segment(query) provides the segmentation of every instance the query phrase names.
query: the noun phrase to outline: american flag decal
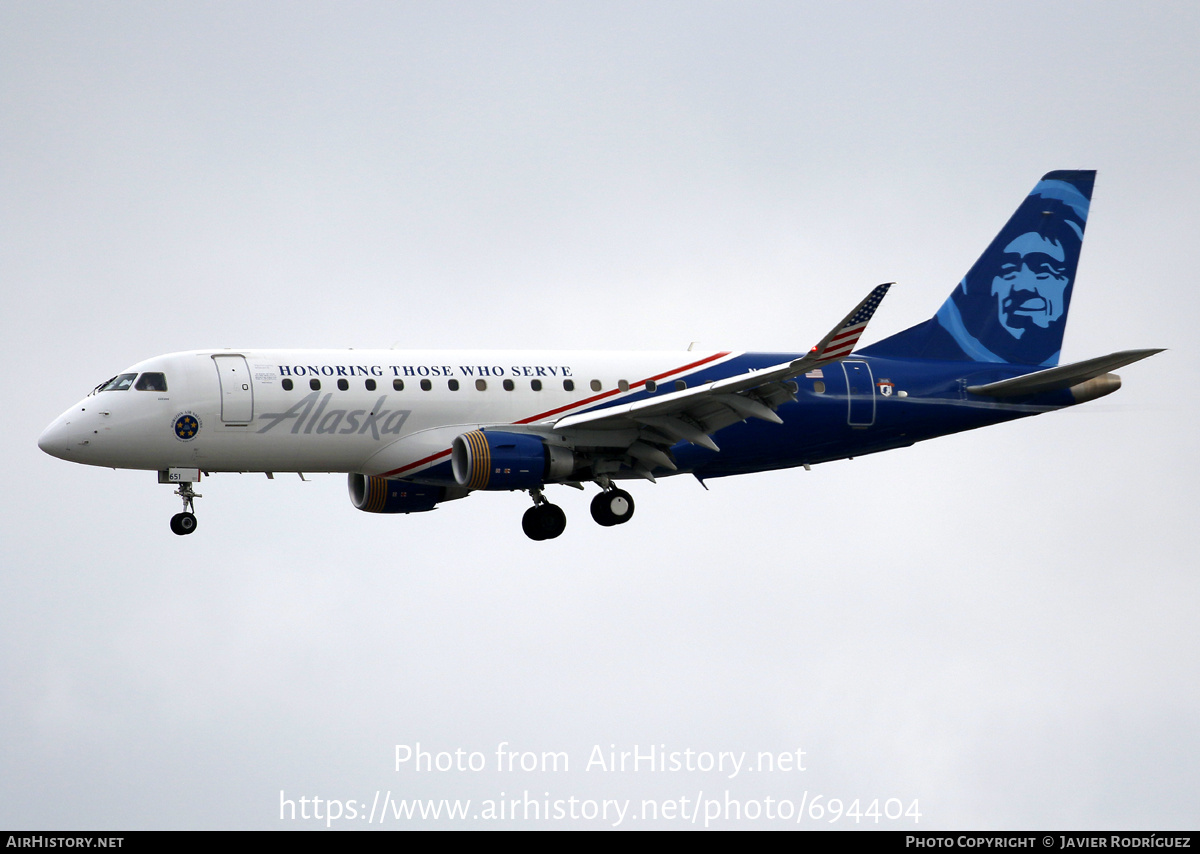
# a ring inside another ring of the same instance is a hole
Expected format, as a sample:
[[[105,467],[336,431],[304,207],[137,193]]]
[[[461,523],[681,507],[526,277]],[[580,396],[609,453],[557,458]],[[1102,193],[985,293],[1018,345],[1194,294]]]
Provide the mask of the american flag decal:
[[[850,354],[892,283],[877,285],[829,338],[813,348],[814,353],[820,360],[841,358]]]

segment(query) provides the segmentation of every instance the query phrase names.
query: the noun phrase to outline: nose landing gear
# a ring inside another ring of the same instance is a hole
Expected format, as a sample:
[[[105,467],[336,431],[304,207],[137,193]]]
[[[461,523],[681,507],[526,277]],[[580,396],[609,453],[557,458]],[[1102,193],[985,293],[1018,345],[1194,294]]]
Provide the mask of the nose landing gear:
[[[183,502],[184,511],[171,517],[170,526],[173,533],[183,536],[193,533],[197,526],[197,520],[194,511],[193,500],[202,496],[194,491],[191,482],[182,482],[174,494],[180,496]]]

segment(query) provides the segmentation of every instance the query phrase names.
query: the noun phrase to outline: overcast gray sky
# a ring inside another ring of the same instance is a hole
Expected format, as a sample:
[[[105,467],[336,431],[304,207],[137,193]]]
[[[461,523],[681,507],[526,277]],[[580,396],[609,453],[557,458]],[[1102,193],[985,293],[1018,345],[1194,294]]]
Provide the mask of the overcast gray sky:
[[[879,822],[885,828],[1195,828],[1200,761],[1196,545],[1195,272],[1200,11],[1191,3],[461,3],[7,3],[0,4],[0,321],[10,377],[0,486],[0,826],[43,828],[273,828],[317,825],[280,820],[280,799],[467,798],[611,799],[829,800],[919,803],[921,818]],[[633,486],[638,516],[618,529],[593,524],[584,494],[558,489],[570,523],[561,539],[535,544],[520,534],[523,495],[478,495],[428,514],[379,518],[351,508],[343,476],[215,476],[202,484],[197,534],[175,538],[166,526],[179,501],[150,474],[71,466],[36,449],[40,429],[98,382],[155,353],[205,347],[679,348],[806,349],[877,282],[898,281],[873,323],[871,341],[930,316],[1041,174],[1066,167],[1099,169],[1063,360],[1153,345],[1170,351],[1125,369],[1120,393],[1080,408],[852,461],[710,482],[711,492],[686,478]],[[585,768],[595,745],[605,750],[804,752],[804,771],[617,773]],[[481,752],[482,772],[394,770],[395,744]],[[496,771],[499,743],[519,751],[566,751],[568,772]],[[742,819],[713,826],[815,826],[810,813],[800,823]],[[598,828],[613,821],[578,819],[532,825]]]

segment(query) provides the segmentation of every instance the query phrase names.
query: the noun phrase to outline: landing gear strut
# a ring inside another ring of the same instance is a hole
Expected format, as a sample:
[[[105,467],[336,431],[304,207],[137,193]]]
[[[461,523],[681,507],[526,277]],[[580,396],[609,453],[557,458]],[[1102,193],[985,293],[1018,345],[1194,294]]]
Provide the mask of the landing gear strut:
[[[623,490],[615,488],[611,488],[600,493],[592,500],[590,509],[594,520],[599,524],[606,527],[622,524],[628,521],[634,513],[634,502],[631,495]]]
[[[190,482],[182,482],[174,494],[180,496],[183,502],[184,512],[174,515],[170,521],[170,529],[177,535],[187,535],[193,533],[197,526],[197,520],[194,511],[193,500],[202,496],[194,491]]]
[[[522,529],[529,538],[538,541],[556,538],[564,532],[566,524],[566,517],[561,508],[548,502],[539,489],[531,489],[530,494],[536,504],[525,512],[522,521]]]

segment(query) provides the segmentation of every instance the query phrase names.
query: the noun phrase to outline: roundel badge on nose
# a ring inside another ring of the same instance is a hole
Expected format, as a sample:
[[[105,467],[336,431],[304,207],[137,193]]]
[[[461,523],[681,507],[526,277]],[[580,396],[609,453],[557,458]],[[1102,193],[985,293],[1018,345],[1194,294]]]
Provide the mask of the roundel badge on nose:
[[[174,432],[177,438],[182,441],[189,441],[197,435],[200,429],[201,425],[200,419],[192,413],[186,412],[178,415],[174,423]]]

